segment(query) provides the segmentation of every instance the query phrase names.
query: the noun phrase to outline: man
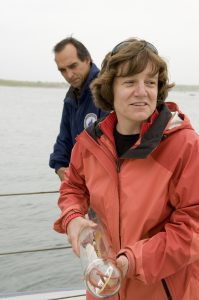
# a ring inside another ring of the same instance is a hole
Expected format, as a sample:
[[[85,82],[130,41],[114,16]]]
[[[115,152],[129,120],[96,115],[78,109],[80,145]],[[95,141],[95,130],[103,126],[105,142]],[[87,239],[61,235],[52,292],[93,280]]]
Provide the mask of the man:
[[[84,45],[80,42],[72,37],[67,38],[62,40],[54,46],[55,61],[59,71],[64,78],[70,85],[69,89],[65,97],[60,127],[60,131],[55,144],[53,153],[50,156],[50,160],[49,164],[51,168],[54,168],[61,181],[64,179],[65,169],[68,167],[70,159],[71,151],[75,142],[75,138],[82,130],[90,125],[106,113],[95,107],[89,86],[91,82],[97,75],[99,71],[95,64],[92,61],[90,54]]]

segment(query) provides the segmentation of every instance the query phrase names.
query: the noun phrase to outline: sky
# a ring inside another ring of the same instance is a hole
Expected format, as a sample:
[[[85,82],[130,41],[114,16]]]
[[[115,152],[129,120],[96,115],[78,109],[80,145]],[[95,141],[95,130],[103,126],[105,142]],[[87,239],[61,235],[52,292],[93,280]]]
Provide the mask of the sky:
[[[199,1],[194,0],[109,0],[14,0],[0,0],[0,79],[6,79],[32,81],[59,82],[64,81],[57,70],[52,49],[54,45],[65,37],[72,36],[83,42],[90,52],[94,62],[100,67],[104,56],[119,42],[130,37],[137,37],[153,43],[161,55],[168,63],[170,81],[180,84],[199,85],[199,35],[198,31],[199,25]]]

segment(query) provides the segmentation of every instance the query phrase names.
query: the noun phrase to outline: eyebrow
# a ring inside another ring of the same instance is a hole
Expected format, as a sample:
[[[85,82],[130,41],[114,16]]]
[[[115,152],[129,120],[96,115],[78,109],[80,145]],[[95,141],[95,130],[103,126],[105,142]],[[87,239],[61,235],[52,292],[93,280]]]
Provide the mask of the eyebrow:
[[[67,69],[67,68],[71,69],[70,68],[76,67],[74,66],[78,63],[76,62],[72,63],[71,64],[64,67],[58,67],[58,68],[59,71],[63,71]]]
[[[78,62],[73,62],[75,63],[72,63],[66,67],[70,68],[76,65],[77,63]]]
[[[157,77],[158,79],[158,72],[155,74],[148,72],[150,73],[146,73],[145,76],[152,78],[156,77],[155,78]],[[123,76],[115,76],[118,77],[125,77],[130,78],[134,77],[140,73],[135,73],[137,74],[131,74]]]

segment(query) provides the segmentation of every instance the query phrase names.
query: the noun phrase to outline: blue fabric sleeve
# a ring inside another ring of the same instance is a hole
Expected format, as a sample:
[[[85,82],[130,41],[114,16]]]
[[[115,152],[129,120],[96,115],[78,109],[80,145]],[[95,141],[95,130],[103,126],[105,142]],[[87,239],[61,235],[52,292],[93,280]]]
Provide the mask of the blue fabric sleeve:
[[[69,106],[64,103],[64,104],[61,121],[60,126],[60,131],[58,136],[57,137],[53,152],[50,156],[49,166],[54,169],[57,170],[61,167],[67,167],[69,164],[71,152],[73,146],[72,135],[71,137],[70,118],[70,106]]]

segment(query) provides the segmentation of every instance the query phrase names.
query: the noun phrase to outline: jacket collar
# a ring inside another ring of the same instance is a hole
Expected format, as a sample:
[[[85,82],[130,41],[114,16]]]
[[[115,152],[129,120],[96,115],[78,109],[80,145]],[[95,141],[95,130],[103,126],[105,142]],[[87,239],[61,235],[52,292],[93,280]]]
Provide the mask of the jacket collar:
[[[134,147],[129,149],[122,157],[123,158],[141,158],[139,159],[145,158],[154,150],[155,150],[161,141],[164,137],[164,132],[167,125],[172,116],[171,112],[169,110],[165,104],[162,104],[159,110],[159,114],[155,119],[153,123],[151,123],[147,131],[143,132],[144,133],[140,138]],[[142,134],[142,129],[141,132]]]
[[[168,123],[172,116],[172,115],[166,104],[162,104],[158,110],[154,112],[149,121],[142,126],[141,131],[140,137],[137,143],[124,154],[120,158],[139,158],[141,159],[146,157],[157,147],[164,136],[164,131]],[[98,121],[92,126],[87,129],[87,131],[92,138],[96,141],[104,134],[114,143],[113,130],[117,122],[117,118],[115,112],[110,113],[104,120],[100,122]]]

